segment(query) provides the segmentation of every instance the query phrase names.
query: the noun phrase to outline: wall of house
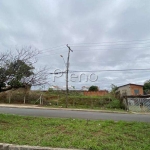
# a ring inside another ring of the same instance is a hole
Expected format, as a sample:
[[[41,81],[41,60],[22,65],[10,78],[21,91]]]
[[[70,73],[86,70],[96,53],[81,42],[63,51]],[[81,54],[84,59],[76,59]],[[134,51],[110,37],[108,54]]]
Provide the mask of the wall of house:
[[[131,95],[143,95],[143,87],[141,86],[134,85],[130,85],[131,93]],[[139,94],[136,94],[135,91],[136,90],[140,91],[139,92]]]
[[[119,87],[118,91],[119,91],[121,95],[126,95],[124,94],[129,95],[131,95],[130,85],[125,85],[127,86]]]
[[[126,94],[126,95],[130,96],[128,95],[143,95],[143,87],[138,85],[134,85],[130,84],[131,85],[122,86],[124,87],[119,87],[118,91],[119,91],[122,96]]]
[[[82,93],[86,96],[103,96],[109,93],[108,92],[107,90],[101,90],[99,91],[85,91]]]

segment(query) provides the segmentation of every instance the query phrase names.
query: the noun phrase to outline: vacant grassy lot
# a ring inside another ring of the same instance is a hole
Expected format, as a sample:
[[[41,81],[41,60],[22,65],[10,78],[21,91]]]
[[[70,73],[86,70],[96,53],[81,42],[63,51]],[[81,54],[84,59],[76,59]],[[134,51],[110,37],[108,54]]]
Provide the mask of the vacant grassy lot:
[[[64,91],[44,91],[46,92],[38,91],[29,91],[29,92],[25,94],[25,92],[16,90],[6,93],[4,92],[0,93],[0,103],[20,104],[25,104],[23,103],[30,104],[40,104],[40,100],[39,99],[42,93],[43,106],[57,107],[66,107],[66,92]],[[108,94],[104,96],[84,96],[83,92],[70,91],[68,95],[68,108],[79,108],[105,110],[103,109],[115,110],[119,110],[123,111],[124,107],[124,105],[120,102],[121,101],[114,96],[115,95],[109,94]]]
[[[95,121],[80,120],[69,118],[71,119],[65,119],[45,118],[27,117],[11,115],[0,114],[0,142],[11,143],[15,144],[47,146],[53,147],[72,148],[79,148],[91,150],[150,150],[150,123],[132,122],[125,122],[121,121],[117,122],[113,121],[103,121],[99,120]]]

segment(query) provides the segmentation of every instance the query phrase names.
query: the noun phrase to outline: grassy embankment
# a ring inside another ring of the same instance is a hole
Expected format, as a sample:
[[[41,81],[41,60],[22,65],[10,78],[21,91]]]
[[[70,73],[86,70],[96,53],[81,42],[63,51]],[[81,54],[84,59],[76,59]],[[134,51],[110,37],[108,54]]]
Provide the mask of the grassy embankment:
[[[93,150],[136,150],[150,150],[150,123],[132,122],[127,122],[121,121],[117,122],[113,121],[104,121],[100,120],[94,121],[80,120],[71,118],[69,119],[42,118],[31,117],[27,117],[11,115],[0,114],[0,142],[10,143],[22,145],[33,145],[54,147],[71,148],[75,148]]]
[[[42,98],[45,106],[52,107],[65,107],[66,105],[66,96],[65,91],[49,91],[45,92],[35,91],[31,91],[27,93],[14,91],[9,94],[10,93],[2,93],[0,96],[0,102],[3,103],[9,103],[13,104],[15,103],[22,104],[24,103],[24,99],[26,99],[25,103],[28,104],[39,104],[40,101],[38,100],[41,94],[42,94]],[[96,109],[104,109],[117,110],[121,110],[122,106],[120,105],[120,101],[112,95],[110,94],[103,96],[84,96],[82,92],[70,92],[68,96],[68,107],[71,108],[77,108]]]
[[[85,96],[81,93],[83,92],[70,92],[68,96],[68,107],[71,108],[77,108],[100,109],[120,110],[124,107],[123,106],[118,99],[114,96],[110,94],[108,94],[104,96]],[[57,107],[65,107],[66,105],[66,97],[65,92],[52,91],[44,93],[45,99],[47,103],[48,106]]]

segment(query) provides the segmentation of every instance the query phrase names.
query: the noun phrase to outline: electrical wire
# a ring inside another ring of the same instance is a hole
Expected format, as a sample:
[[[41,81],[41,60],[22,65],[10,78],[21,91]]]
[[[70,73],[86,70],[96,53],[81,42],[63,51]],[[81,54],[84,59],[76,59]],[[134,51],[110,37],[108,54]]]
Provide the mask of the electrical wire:
[[[150,71],[150,68],[142,69],[143,68],[139,69],[135,69],[133,68],[131,69],[124,69],[112,70],[108,69],[104,70],[90,70],[76,71],[71,71],[70,69],[70,73],[79,72],[105,72],[103,71],[112,72],[125,71]]]
[[[150,68],[144,69],[140,68],[142,69],[124,69],[112,70],[108,69],[104,70],[84,70],[76,71],[70,70],[69,73],[76,73],[74,72],[78,73],[85,72],[91,72],[89,73],[93,72],[91,73],[96,72],[117,72],[124,71],[122,72],[131,71],[150,71]],[[49,73],[50,74],[62,74],[67,72],[65,71],[61,72]]]
[[[117,41],[111,42],[107,42],[93,43],[78,43],[81,44],[96,44],[109,43],[115,43],[128,42],[129,43],[134,42],[138,42],[142,41],[140,42],[145,41],[150,41],[150,39],[144,39],[142,40],[137,40],[123,41]],[[70,43],[69,43],[69,45],[75,45]]]
[[[42,49],[38,49],[41,51],[50,50],[51,48],[51,50],[55,49],[56,51],[56,49],[65,48],[65,45],[61,45],[59,46],[53,47]]]
[[[135,47],[121,48],[116,48],[112,49],[114,48],[110,49],[85,49],[87,50],[83,49],[79,50],[81,49],[74,49],[74,52],[85,51],[93,50],[96,51],[94,50],[98,51],[96,50],[101,51],[108,50],[106,51],[110,50],[112,50],[110,51],[121,49],[119,50],[124,49],[132,49],[136,48],[136,49],[140,48],[141,49],[146,48],[150,48],[150,46],[146,46],[148,47]]]
[[[150,41],[150,39],[146,39],[144,40],[138,40],[124,41],[109,42],[94,43],[83,43],[73,44],[69,44],[70,46],[75,47],[82,47],[83,46],[90,47],[90,45],[101,46],[112,46],[110,45],[101,45],[104,43],[118,43],[123,42],[127,42],[129,43],[115,44],[116,45],[124,45],[128,44],[126,45],[131,44],[148,44],[146,43],[139,43],[140,41]],[[37,49],[42,52],[47,52],[54,51],[60,49],[58,50],[66,48],[66,47],[65,43],[64,45],[61,45],[53,47],[42,49]],[[88,44],[86,45],[78,45],[80,44]],[[130,43],[132,42],[139,42],[137,43]],[[94,45],[97,44],[99,45]],[[150,43],[150,42],[147,42],[149,43]]]

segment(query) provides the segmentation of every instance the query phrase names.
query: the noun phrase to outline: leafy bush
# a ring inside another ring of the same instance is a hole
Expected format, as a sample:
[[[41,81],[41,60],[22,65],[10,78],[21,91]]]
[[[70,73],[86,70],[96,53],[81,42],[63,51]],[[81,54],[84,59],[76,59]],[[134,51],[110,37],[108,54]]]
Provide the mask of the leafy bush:
[[[116,99],[113,100],[105,107],[110,108],[120,108],[120,101]]]

